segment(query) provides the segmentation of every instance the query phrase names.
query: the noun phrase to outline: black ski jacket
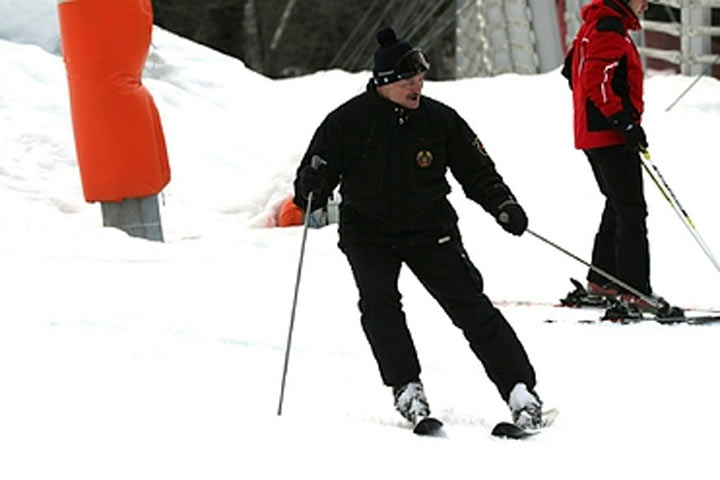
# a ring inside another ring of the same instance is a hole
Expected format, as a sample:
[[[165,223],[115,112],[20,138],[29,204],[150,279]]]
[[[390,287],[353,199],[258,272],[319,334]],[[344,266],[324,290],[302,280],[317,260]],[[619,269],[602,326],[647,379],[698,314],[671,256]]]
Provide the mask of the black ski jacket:
[[[448,168],[461,185],[467,197],[475,201],[495,217],[500,204],[513,198],[480,141],[467,124],[453,109],[435,100],[423,96],[418,109],[408,110],[380,96],[371,81],[365,92],[351,99],[330,113],[317,129],[296,173],[310,164],[313,156],[318,155],[328,162],[320,169],[327,177],[327,189],[318,196],[320,201],[312,205],[313,209],[321,207],[339,183],[341,196],[339,230],[341,246],[356,243],[368,243],[384,245],[420,246],[444,241],[449,236],[458,238],[457,215],[447,198],[451,188],[445,176]],[[306,209],[306,201],[300,194],[296,175],[294,202]]]

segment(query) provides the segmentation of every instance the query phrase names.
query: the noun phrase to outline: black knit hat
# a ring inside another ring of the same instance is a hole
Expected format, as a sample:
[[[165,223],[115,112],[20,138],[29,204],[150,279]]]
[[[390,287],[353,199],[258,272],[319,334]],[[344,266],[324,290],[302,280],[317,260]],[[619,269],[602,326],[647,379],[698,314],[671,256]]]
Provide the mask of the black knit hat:
[[[403,38],[398,39],[393,29],[389,27],[385,27],[377,32],[376,37],[379,45],[374,54],[374,62],[373,75],[376,85],[385,85],[405,78],[409,78],[428,69],[429,65],[421,50],[413,48],[407,40]]]

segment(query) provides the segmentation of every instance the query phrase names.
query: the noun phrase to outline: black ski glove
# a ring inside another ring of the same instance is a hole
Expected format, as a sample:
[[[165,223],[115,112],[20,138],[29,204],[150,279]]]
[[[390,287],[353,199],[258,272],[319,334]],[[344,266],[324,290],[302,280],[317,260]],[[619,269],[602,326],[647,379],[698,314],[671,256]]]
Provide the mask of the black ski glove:
[[[523,234],[527,228],[528,224],[528,219],[524,211],[520,205],[512,199],[508,199],[499,205],[496,220],[502,227],[506,231],[514,235],[519,236]]]
[[[614,128],[618,129],[625,139],[627,149],[633,151],[646,150],[648,146],[646,135],[640,124],[633,122],[627,112],[622,111],[608,118],[609,122]]]
[[[308,165],[299,172],[298,181],[299,192],[305,200],[307,199],[311,191],[315,199],[314,204],[318,203],[318,197],[324,193],[327,189],[327,178],[318,168]]]

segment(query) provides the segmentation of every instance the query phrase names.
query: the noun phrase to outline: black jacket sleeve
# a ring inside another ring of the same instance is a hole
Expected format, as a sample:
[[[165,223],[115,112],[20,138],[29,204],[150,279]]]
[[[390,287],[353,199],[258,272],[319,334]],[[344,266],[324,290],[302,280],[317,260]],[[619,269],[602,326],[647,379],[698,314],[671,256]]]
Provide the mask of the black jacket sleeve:
[[[449,167],[453,175],[461,185],[466,196],[479,204],[488,212],[494,216],[498,215],[499,205],[508,200],[514,200],[512,193],[496,169],[494,163],[479,139],[467,124],[458,114],[454,112],[454,118],[449,127],[448,137]]]

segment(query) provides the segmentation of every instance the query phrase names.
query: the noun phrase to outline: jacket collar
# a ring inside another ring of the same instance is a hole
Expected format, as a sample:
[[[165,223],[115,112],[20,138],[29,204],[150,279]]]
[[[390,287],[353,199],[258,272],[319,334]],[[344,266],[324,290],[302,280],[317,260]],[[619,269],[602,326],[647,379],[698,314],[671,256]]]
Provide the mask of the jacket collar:
[[[399,124],[401,125],[407,122],[409,118],[415,114],[418,110],[411,110],[393,102],[377,93],[377,88],[372,79],[371,78],[366,88],[366,93],[376,113],[382,117],[391,121],[395,124]],[[422,107],[422,100],[421,102],[421,109]]]

